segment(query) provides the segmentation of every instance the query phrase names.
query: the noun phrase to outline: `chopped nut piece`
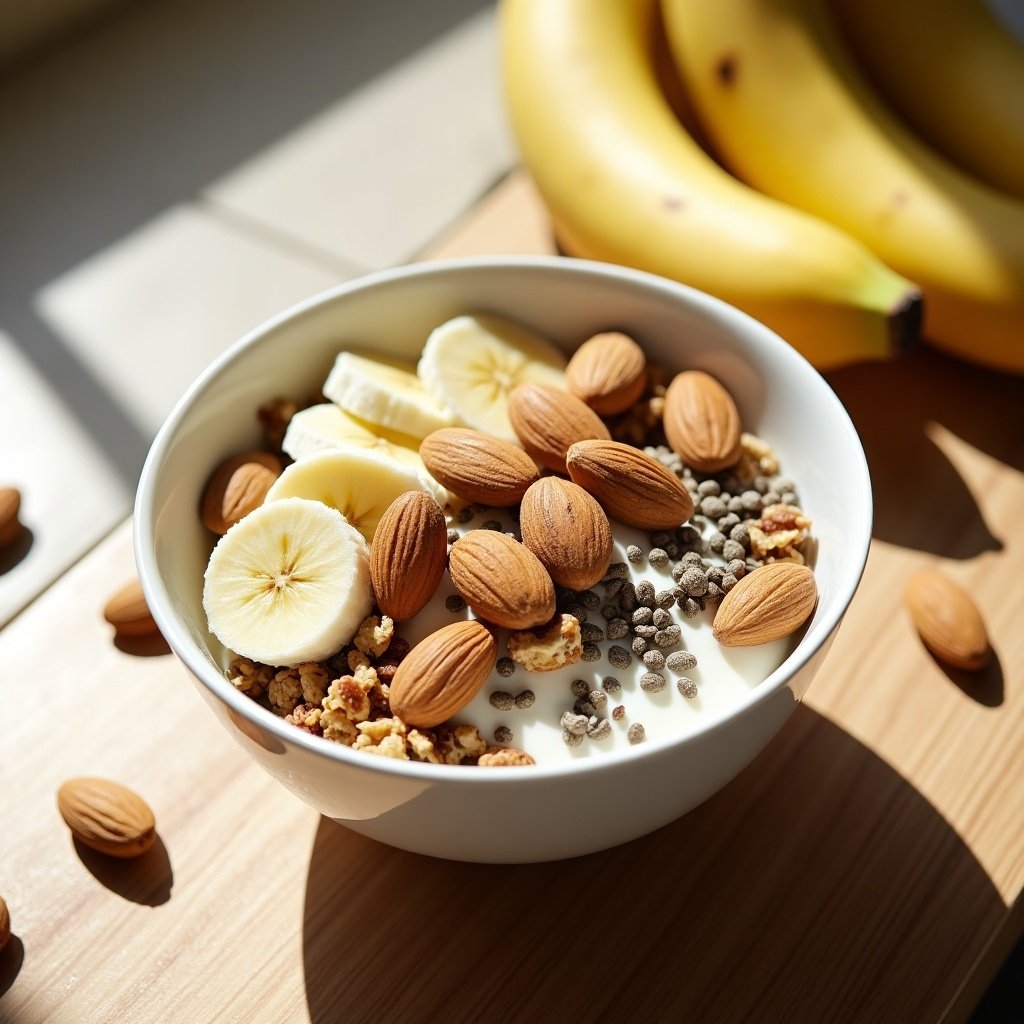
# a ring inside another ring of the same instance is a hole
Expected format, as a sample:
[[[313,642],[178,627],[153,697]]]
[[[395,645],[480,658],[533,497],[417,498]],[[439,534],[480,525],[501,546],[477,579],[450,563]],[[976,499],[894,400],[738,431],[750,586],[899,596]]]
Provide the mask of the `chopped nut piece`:
[[[479,766],[491,767],[533,765],[537,762],[524,751],[512,748],[488,747],[477,762]]]
[[[360,625],[353,641],[357,649],[374,657],[380,657],[390,644],[394,631],[394,621],[388,616],[368,616]]]
[[[237,657],[230,664],[227,671],[227,678],[237,689],[251,697],[257,699],[265,693],[274,677],[275,671],[272,667],[259,663],[254,662],[250,659],[242,657]]]
[[[546,672],[579,662],[583,654],[580,623],[573,615],[561,614],[540,634],[531,630],[514,631],[510,636],[507,647],[508,653],[514,662],[528,671]]]

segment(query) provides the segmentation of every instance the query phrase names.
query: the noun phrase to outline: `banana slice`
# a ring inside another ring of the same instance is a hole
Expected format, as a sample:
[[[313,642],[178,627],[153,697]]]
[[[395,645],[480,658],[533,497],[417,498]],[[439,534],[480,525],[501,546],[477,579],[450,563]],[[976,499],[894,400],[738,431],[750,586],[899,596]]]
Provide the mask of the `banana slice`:
[[[516,385],[526,382],[545,383],[564,388],[565,358],[559,350],[538,334],[520,325],[492,316],[464,315],[445,322],[430,334],[417,367],[419,377],[435,397],[451,409],[459,423],[519,444],[507,415],[507,396]]]
[[[296,413],[290,421],[282,442],[282,450],[295,461],[304,459],[317,452],[348,444],[374,451],[411,468],[422,476],[429,487],[430,492],[442,507],[449,501],[450,496],[447,490],[431,476],[418,452],[419,441],[407,435],[381,428],[372,428],[364,422],[348,414],[332,403],[310,406]]]
[[[267,492],[265,504],[286,498],[299,497],[317,500],[341,512],[347,521],[371,543],[379,520],[396,497],[410,490],[432,493],[425,477],[410,466],[396,461],[373,450],[343,442],[334,448],[315,453],[288,466]]]
[[[453,423],[452,414],[427,389],[416,375],[393,363],[372,359],[349,352],[341,352],[338,357],[322,388],[323,394],[346,412],[371,424],[421,440],[435,430]]]
[[[372,607],[369,548],[364,537],[334,509],[311,499],[293,498],[261,505],[228,530],[213,549],[205,575],[203,602],[210,630],[231,652],[273,666],[288,666],[328,658],[349,642]]]

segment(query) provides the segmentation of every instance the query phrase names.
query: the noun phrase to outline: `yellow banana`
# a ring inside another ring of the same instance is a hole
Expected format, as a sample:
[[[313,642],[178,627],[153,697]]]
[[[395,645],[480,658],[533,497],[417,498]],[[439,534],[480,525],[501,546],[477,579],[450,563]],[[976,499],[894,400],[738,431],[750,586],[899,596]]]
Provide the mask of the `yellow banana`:
[[[633,266],[685,282],[723,298],[768,324],[822,369],[861,358],[882,357],[917,337],[920,315],[920,292],[844,233],[745,187],[711,160],[678,122],[659,88],[650,52],[657,0],[504,0],[500,9],[504,84],[511,120],[523,156],[550,211],[560,243],[572,254]]]
[[[991,185],[1024,199],[1024,48],[1001,24],[982,0],[832,0],[843,36],[884,97],[918,132],[948,158]]]
[[[662,0],[669,39],[704,124],[727,165],[744,180],[771,195],[832,222],[864,242],[885,262],[922,286],[925,294],[925,338],[951,352],[998,368],[1024,372],[1024,204],[995,191],[953,167],[913,136],[881,102],[851,61],[821,0]]]

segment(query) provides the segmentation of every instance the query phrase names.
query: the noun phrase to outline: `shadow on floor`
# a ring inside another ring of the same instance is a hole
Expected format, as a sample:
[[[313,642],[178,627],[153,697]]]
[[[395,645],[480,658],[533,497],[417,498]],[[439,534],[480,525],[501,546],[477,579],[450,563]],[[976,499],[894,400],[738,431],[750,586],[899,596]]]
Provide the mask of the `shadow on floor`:
[[[313,1024],[328,1024],[344,1005],[347,1020],[370,1021],[375,1013],[407,1021],[636,1020],[639,996],[650,1020],[937,1020],[1005,907],[983,868],[938,812],[881,759],[830,721],[801,705],[770,747],[721,793],[674,824],[620,848],[560,863],[504,867],[452,863],[398,851],[358,836],[325,819],[318,830],[308,871],[303,940],[307,1001]]]

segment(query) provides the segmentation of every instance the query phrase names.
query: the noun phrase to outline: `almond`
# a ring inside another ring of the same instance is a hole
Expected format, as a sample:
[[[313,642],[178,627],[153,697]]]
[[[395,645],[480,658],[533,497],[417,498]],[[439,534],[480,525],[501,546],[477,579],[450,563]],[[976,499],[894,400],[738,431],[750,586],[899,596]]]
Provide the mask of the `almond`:
[[[669,444],[689,467],[712,474],[736,463],[741,453],[741,426],[739,412],[729,392],[712,376],[702,371],[693,370],[680,373],[673,378],[665,394],[663,420],[664,430]]]
[[[493,670],[497,660],[498,646],[495,637],[488,628],[476,620],[465,620],[448,625],[429,635],[413,648],[399,666],[390,684],[390,703],[392,711],[406,724],[422,728],[430,728],[440,724],[459,712],[473,699]]]
[[[21,495],[18,489],[11,487],[2,487],[0,491],[0,547],[7,545],[17,537],[22,529],[19,517],[21,502]]]
[[[5,901],[0,896],[0,953],[9,941],[11,933],[9,911]]]
[[[568,452],[567,467],[572,480],[594,496],[610,516],[634,527],[654,530],[671,529],[684,523],[693,513],[692,499],[678,478],[662,464],[642,450],[621,442],[590,440],[573,444]]]
[[[609,431],[598,415],[579,398],[554,386],[534,383],[518,385],[509,395],[508,414],[513,428],[527,453],[539,464],[560,473],[566,472],[566,454],[570,446],[575,442],[587,439],[610,439]]]
[[[813,571],[806,566],[793,562],[775,562],[760,567],[743,576],[722,601],[714,618],[713,635],[723,646],[752,646],[767,643],[789,635],[799,628],[812,613],[817,599],[817,589]]]
[[[579,347],[569,361],[566,368],[566,385],[569,391],[602,416],[620,414],[637,401],[643,392],[646,381],[646,358],[642,349],[632,338],[620,332],[608,332],[595,335]]]
[[[156,836],[154,815],[144,800],[131,790],[115,782],[99,778],[76,778],[63,783],[57,794],[58,810],[77,840],[90,848],[117,858],[132,858],[145,853],[153,844]]]
[[[531,485],[522,499],[520,521],[523,543],[536,555],[555,583],[577,591],[586,590],[601,580],[607,572],[613,549],[612,531],[606,514],[595,498],[576,484],[558,477],[546,477]]]
[[[938,659],[956,668],[974,671],[984,668],[991,656],[991,648],[982,616],[975,603],[964,589],[937,570],[927,569],[915,572],[908,582],[905,591],[905,601],[914,625],[926,647]]]
[[[136,579],[125,585],[110,598],[103,609],[103,617],[122,637],[137,637],[158,634],[159,630],[146,602],[140,582]]]
[[[370,574],[374,593],[381,612],[399,622],[413,617],[426,605],[436,590],[444,571],[447,553],[447,530],[443,513],[437,502],[425,492],[409,491],[394,500],[379,521],[371,546]]]
[[[508,507],[519,503],[527,489],[539,476],[537,466],[522,449],[511,443],[476,430],[461,428],[442,428],[428,435],[420,445],[419,453],[431,475],[446,488],[464,500],[494,507]]]
[[[282,471],[282,463],[276,455],[261,451],[248,451],[229,458],[214,471],[205,487],[201,503],[201,517],[204,524],[213,532],[221,535],[252,510],[262,504],[267,492]]]
[[[449,557],[449,570],[454,587],[467,603],[481,618],[510,629],[525,629],[548,621],[555,614],[555,592],[551,578],[537,556],[524,545],[498,531],[476,530],[465,535],[452,546]]]

